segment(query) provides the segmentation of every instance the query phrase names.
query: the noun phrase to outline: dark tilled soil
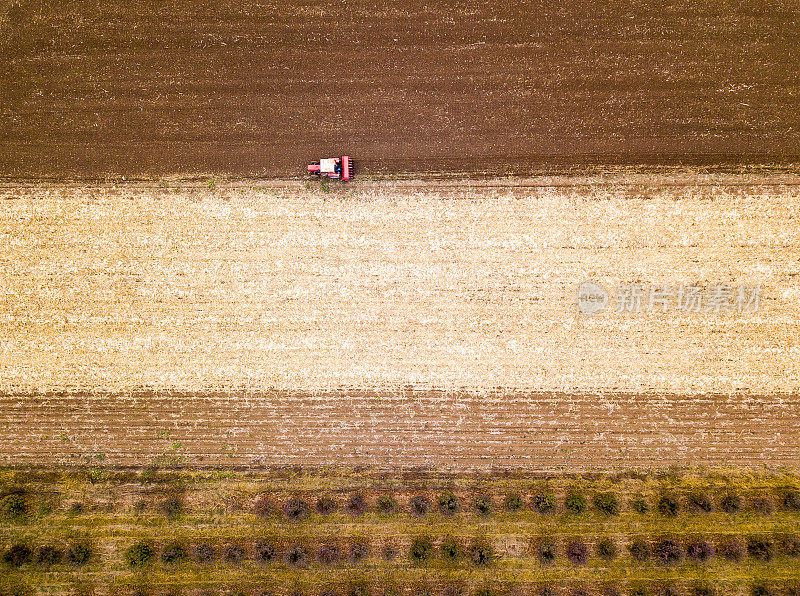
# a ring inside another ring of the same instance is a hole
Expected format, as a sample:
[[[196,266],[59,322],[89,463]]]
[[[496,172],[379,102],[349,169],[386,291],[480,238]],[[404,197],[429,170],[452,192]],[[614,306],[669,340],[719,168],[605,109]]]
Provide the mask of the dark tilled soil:
[[[796,2],[608,2],[604,0],[534,1],[326,1],[282,2],[182,0],[163,2],[25,0],[0,3],[0,171],[7,176],[75,176],[187,174],[216,172],[234,175],[300,175],[306,161],[329,154],[351,153],[365,173],[412,171],[522,172],[544,165],[792,162],[800,156],[800,9]]]
[[[69,395],[0,396],[0,464],[84,464],[91,461],[114,465],[140,465],[158,460],[193,465],[288,466],[362,465],[393,467],[429,466],[452,470],[522,468],[530,470],[654,469],[669,465],[692,466],[796,467],[800,443],[800,397],[796,395],[751,396],[591,393],[572,394],[503,392],[478,394],[409,391],[396,393],[344,391],[328,393],[217,394]]]

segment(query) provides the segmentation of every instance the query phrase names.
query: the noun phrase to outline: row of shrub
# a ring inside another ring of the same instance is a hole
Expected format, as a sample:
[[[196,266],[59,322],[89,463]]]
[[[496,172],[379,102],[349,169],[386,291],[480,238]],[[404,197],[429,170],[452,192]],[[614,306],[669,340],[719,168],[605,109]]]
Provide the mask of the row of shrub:
[[[629,504],[631,510],[643,514],[655,511],[662,515],[672,517],[678,515],[682,509],[692,514],[708,513],[718,511],[733,514],[747,509],[760,514],[772,514],[775,510],[775,503],[771,498],[764,496],[751,497],[747,503],[738,493],[728,493],[721,496],[716,503],[703,492],[693,492],[681,497],[670,494],[661,494],[653,505],[641,496],[633,498]],[[301,521],[314,512],[325,517],[341,509],[353,516],[361,516],[371,507],[363,493],[352,494],[342,506],[331,496],[320,496],[313,504],[299,497],[292,497],[279,506],[274,504],[269,495],[260,495],[254,506],[253,512],[260,517],[268,517],[278,512],[291,521]],[[498,505],[492,497],[484,494],[473,497],[466,505],[453,492],[444,492],[432,501],[427,495],[415,495],[409,500],[408,513],[415,517],[423,517],[433,512],[446,516],[453,516],[462,512],[467,508],[482,516],[490,516]],[[589,500],[581,491],[570,491],[560,502],[563,513],[582,514],[591,509],[604,516],[618,515],[623,507],[619,499],[613,492],[597,492]],[[533,495],[526,503],[518,493],[510,493],[503,498],[502,509],[508,512],[517,512],[527,507],[541,514],[550,514],[559,511],[559,502],[553,493],[544,492]],[[399,511],[397,500],[391,494],[378,497],[372,507],[377,514],[390,515]],[[790,491],[783,494],[780,502],[783,509],[790,511],[800,511],[800,492]]]
[[[551,583],[531,587],[513,586],[496,583],[487,583],[471,588],[461,583],[455,583],[434,587],[427,585],[402,586],[395,584],[386,587],[372,586],[364,582],[354,582],[348,585],[329,585],[313,591],[291,590],[286,596],[403,596],[407,594],[411,596],[505,596],[511,594],[518,596],[716,596],[726,592],[716,584],[706,581],[694,581],[682,586],[676,583],[667,581],[634,581],[623,584],[575,585],[559,585]],[[746,589],[747,596],[800,596],[800,584],[790,582],[778,584],[760,581],[750,584]],[[218,591],[223,596],[277,596],[272,590],[230,587]],[[146,588],[136,588],[129,591],[129,596],[151,596]]]
[[[481,516],[490,516],[498,507],[507,512],[515,512],[528,508],[544,515],[562,511],[569,514],[583,514],[591,509],[604,516],[619,515],[623,505],[613,492],[599,492],[592,495],[590,500],[582,491],[569,491],[560,501],[552,492],[540,492],[525,500],[519,493],[509,493],[499,501],[486,494],[476,495],[467,504],[451,492],[444,492],[432,501],[427,495],[416,495],[409,500],[408,513],[415,517],[423,517],[435,511],[444,516],[452,516],[470,509]],[[768,496],[754,496],[746,500],[737,493],[725,493],[715,501],[703,492],[696,491],[684,495],[662,494],[652,503],[640,495],[628,501],[629,510],[644,514],[653,511],[665,516],[676,517],[683,509],[692,515],[718,511],[731,514],[747,510],[768,516],[776,510],[776,501]],[[273,502],[269,495],[262,495],[256,500],[253,510],[259,517],[267,517],[280,512],[288,520],[301,521],[313,512],[326,516],[342,510],[353,516],[361,516],[370,509],[385,516],[399,512],[398,501],[392,495],[381,495],[371,505],[362,493],[356,492],[341,503],[329,495],[321,496],[312,502],[299,497],[289,498],[280,505]],[[0,517],[9,520],[20,520],[29,514],[29,506],[23,493],[12,493],[0,499]],[[155,503],[155,510],[171,519],[178,516],[185,510],[182,497],[173,495]],[[800,511],[800,492],[791,490],[781,494],[777,502],[784,511]],[[67,509],[67,514],[76,515],[83,513],[84,505],[79,502],[72,502]],[[137,506],[137,512],[148,508],[143,500]]]
[[[747,557],[757,561],[770,562],[778,552],[791,558],[800,558],[800,537],[796,536],[751,536],[744,539],[737,537],[724,537],[713,542],[708,540],[696,538],[680,539],[673,537],[663,537],[652,540],[644,538],[635,538],[626,545],[627,553],[637,562],[644,563],[649,561],[668,566],[674,566],[687,560],[694,563],[706,563],[718,556],[730,562],[740,562]],[[590,556],[590,548],[585,542],[575,539],[567,539],[560,548],[554,539],[544,538],[534,542],[533,550],[542,564],[553,564],[562,553],[567,560],[576,565],[586,565]],[[621,555],[621,549],[613,539],[606,537],[598,540],[594,546],[595,554],[604,561],[612,561]]]
[[[17,567],[28,564],[33,564],[44,567],[61,564],[67,564],[75,566],[81,566],[86,564],[92,556],[92,547],[86,542],[75,542],[63,547],[52,544],[46,544],[33,548],[26,543],[18,542],[7,547],[2,553],[2,561],[6,566]]]

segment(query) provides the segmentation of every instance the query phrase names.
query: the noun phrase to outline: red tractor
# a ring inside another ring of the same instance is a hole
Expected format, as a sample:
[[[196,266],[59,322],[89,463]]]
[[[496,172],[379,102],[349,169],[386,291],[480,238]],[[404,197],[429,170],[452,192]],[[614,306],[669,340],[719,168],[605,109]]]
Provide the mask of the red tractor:
[[[340,179],[344,181],[349,181],[353,175],[353,163],[349,156],[346,155],[339,158],[329,158],[321,159],[317,162],[309,164],[307,168],[309,173],[316,176],[336,179]]]

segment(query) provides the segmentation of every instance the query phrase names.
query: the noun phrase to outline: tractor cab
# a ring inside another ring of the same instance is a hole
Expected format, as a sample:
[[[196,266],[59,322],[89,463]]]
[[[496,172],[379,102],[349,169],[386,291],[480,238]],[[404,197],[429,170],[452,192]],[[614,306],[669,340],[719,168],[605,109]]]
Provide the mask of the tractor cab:
[[[349,156],[336,157],[338,158],[324,158],[312,163],[308,165],[307,169],[310,174],[316,176],[337,179],[347,181],[351,179],[353,174],[353,163]]]

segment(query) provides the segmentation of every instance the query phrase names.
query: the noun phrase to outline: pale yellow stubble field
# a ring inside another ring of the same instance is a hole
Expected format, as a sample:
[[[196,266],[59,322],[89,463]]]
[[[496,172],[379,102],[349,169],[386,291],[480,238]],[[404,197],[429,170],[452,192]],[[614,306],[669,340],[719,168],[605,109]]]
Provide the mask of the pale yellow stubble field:
[[[157,389],[391,387],[408,384],[451,388],[620,389],[635,391],[794,391],[800,387],[800,193],[799,187],[665,186],[657,179],[639,179],[645,185],[513,188],[384,181],[351,186],[344,192],[324,193],[292,182],[218,184],[215,190],[192,184],[6,185],[0,189],[0,390],[8,392],[68,389],[123,391],[146,385]],[[574,301],[577,284],[591,278],[611,289],[622,283],[760,285],[764,294],[757,313],[655,313],[580,315]]]

